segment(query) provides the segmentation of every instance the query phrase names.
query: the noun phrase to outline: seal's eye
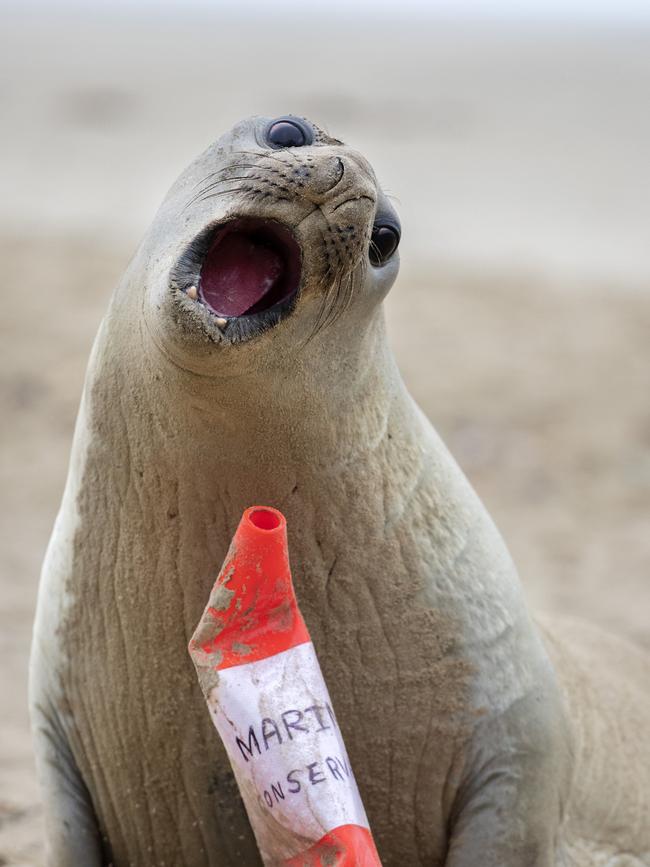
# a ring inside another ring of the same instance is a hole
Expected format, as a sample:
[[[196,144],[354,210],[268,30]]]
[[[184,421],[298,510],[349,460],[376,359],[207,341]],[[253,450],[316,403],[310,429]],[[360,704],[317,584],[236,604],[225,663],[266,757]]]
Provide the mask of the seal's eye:
[[[381,266],[396,252],[400,239],[400,232],[395,226],[384,224],[374,224],[372,232],[369,251],[369,256],[371,264],[375,266]]]
[[[296,119],[282,118],[272,122],[268,128],[266,136],[268,142],[272,147],[276,148],[299,147],[311,144],[313,137],[309,129]]]

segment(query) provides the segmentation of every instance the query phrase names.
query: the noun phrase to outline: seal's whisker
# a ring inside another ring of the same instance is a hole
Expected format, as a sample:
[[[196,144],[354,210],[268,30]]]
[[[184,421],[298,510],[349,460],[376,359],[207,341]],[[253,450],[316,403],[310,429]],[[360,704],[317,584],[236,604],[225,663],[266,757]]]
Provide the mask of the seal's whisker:
[[[255,176],[251,175],[232,175],[234,176],[229,176],[218,181],[214,181],[196,194],[192,201],[200,200],[205,193],[208,193],[217,188],[220,184],[227,183],[234,181],[243,181],[255,179]]]
[[[336,261],[336,267],[341,269],[339,273],[335,278],[325,289],[322,302],[310,339],[322,330],[333,324],[345,311],[349,306],[353,298],[354,280],[355,273],[360,270],[360,275],[363,280],[367,265],[365,257],[350,267],[343,267],[344,256],[350,256],[351,252],[348,247],[347,243],[343,242],[334,231],[330,222],[324,214],[325,219],[326,231],[318,229],[327,260],[327,270],[319,284],[322,288],[328,281],[334,269],[332,256]],[[330,240],[326,237],[326,233],[330,234]]]
[[[212,192],[220,183],[224,183],[238,178],[228,178],[221,182],[216,182],[193,197],[193,199],[184,206],[182,213],[192,204],[227,194],[231,193],[244,192],[248,194],[252,197],[262,195],[262,197],[270,195],[243,183],[235,187]],[[248,181],[252,181],[256,180],[255,176],[244,176],[241,180]],[[288,201],[288,197],[276,196],[277,201]]]
[[[328,279],[332,273],[332,265],[328,244],[323,231],[319,230],[320,235],[327,258],[327,269],[320,283],[320,285],[325,287],[322,303],[319,312],[314,329],[313,336],[319,332],[324,325],[325,321],[330,297],[333,291],[336,295],[336,278],[331,282],[328,283]],[[329,229],[329,222],[325,220]]]
[[[288,174],[282,172],[278,169],[260,164],[233,163],[218,171],[211,173],[199,183],[207,184],[194,195],[183,208],[183,212],[193,204],[204,199],[206,193],[223,183],[239,180],[254,180],[263,181],[267,184],[281,188],[281,184],[269,179],[264,180],[263,174],[279,177],[286,182],[291,180]],[[225,175],[226,172],[237,169],[248,169],[253,169],[260,174],[236,175]],[[222,178],[217,177],[224,173]],[[192,189],[196,189],[196,184]]]
[[[216,177],[229,171],[232,169],[257,168],[260,166],[250,163],[231,163],[225,166],[220,169],[205,176],[195,183],[191,189],[195,189],[212,178]]]
[[[346,293],[343,300],[339,314],[340,315],[347,310],[350,305],[352,301],[353,296],[354,280],[354,271],[351,270],[348,275],[348,277]]]
[[[329,327],[336,322],[349,306],[352,298],[353,282],[354,271],[352,270],[345,273],[341,278],[339,282],[337,294],[333,304],[325,327]]]
[[[325,329],[330,325],[332,310],[340,291],[340,287],[343,275],[339,275],[336,281],[331,285],[330,289],[324,299],[323,307],[317,323],[316,334]]]
[[[190,206],[196,203],[212,196],[206,196],[205,191],[201,191],[200,193],[195,196],[188,202],[184,206],[181,211],[181,214],[185,212]],[[240,191],[240,187],[232,189],[219,191],[213,195],[221,195],[230,192],[234,193]]]
[[[204,201],[213,198],[232,193],[243,192],[248,192],[248,190],[242,185],[236,187],[223,190],[219,190],[215,192],[212,192],[208,195],[202,194],[197,200]]]
[[[331,312],[339,295],[342,281],[343,275],[339,274],[336,280],[331,285],[325,297],[325,303],[323,306],[323,314],[322,322],[319,324],[321,328],[325,328],[328,324],[331,316]]]
[[[369,246],[379,261],[382,257],[381,252],[374,241],[373,242],[372,237],[369,242]]]
[[[280,170],[273,167],[266,166],[262,163],[232,163],[215,172],[208,174],[200,183],[207,181],[214,177],[234,169],[253,169],[257,171],[266,172],[279,175],[286,177]]]
[[[216,187],[220,184],[238,180],[250,180],[255,178],[255,175],[229,175],[217,180],[213,181],[195,194],[188,202],[185,206],[184,210],[192,204],[201,199],[205,192],[207,192]],[[260,168],[255,166],[244,164],[240,165],[234,164],[221,171],[239,168]],[[220,173],[216,171],[203,180],[204,183]]]
[[[319,288],[323,288],[325,289],[319,310],[312,330],[309,336],[308,341],[317,335],[321,329],[325,311],[327,304],[327,297],[331,287],[324,288],[324,281],[320,281]]]
[[[209,185],[204,189],[199,190],[184,206],[181,212],[182,214],[189,207],[202,199],[205,195],[205,193],[216,187],[221,183],[226,183],[232,180],[238,180],[241,178],[224,178],[223,180]]]
[[[322,303],[312,332],[309,339],[313,338],[321,331],[327,328],[334,323],[349,305],[352,297],[354,268],[352,270],[340,272],[327,288],[324,294]],[[330,263],[321,284],[325,283],[332,269]],[[324,233],[321,233],[325,245]]]
[[[327,307],[327,299],[332,288],[333,283],[327,284],[327,279],[331,272],[329,266],[326,274],[319,281],[316,288],[323,291],[323,296],[315,322],[307,337],[303,338],[297,348],[301,351],[306,348],[309,344],[318,334],[322,330],[323,326],[324,313]]]

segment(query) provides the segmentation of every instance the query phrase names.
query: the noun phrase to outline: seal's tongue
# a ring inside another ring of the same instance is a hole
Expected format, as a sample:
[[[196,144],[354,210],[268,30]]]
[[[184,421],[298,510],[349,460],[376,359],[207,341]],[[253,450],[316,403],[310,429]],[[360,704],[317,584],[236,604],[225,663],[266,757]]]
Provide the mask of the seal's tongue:
[[[204,299],[216,313],[228,318],[242,315],[259,303],[275,286],[284,274],[285,264],[280,254],[270,246],[244,232],[231,231],[218,235],[208,253],[201,271],[201,292]]]

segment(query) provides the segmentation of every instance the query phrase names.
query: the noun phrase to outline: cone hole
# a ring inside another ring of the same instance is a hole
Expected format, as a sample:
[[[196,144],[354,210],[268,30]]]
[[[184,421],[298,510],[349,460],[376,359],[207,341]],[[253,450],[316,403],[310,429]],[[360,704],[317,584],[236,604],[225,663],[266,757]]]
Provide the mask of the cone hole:
[[[262,530],[273,530],[279,527],[281,523],[280,516],[275,512],[268,509],[261,509],[263,508],[254,510],[249,514],[249,519],[253,525]]]

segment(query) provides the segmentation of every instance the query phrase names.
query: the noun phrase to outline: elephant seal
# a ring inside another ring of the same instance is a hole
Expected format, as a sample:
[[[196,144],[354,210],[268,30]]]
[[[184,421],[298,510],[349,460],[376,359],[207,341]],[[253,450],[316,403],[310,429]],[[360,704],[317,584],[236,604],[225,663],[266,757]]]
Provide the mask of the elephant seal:
[[[648,863],[650,849],[648,660],[623,644],[577,627],[536,626],[528,613],[514,566],[494,525],[461,472],[407,392],[387,344],[381,303],[398,273],[399,221],[366,159],[303,118],[246,119],[206,150],[174,184],[116,291],[94,344],[73,444],[69,476],[46,559],[39,596],[31,665],[31,710],[45,803],[49,863],[58,867],[113,865],[255,865],[260,859],[224,753],[212,728],[186,649],[240,516],[252,502],[276,506],[287,514],[292,567],[300,605],[313,637],[384,865],[539,867],[564,864]]]

